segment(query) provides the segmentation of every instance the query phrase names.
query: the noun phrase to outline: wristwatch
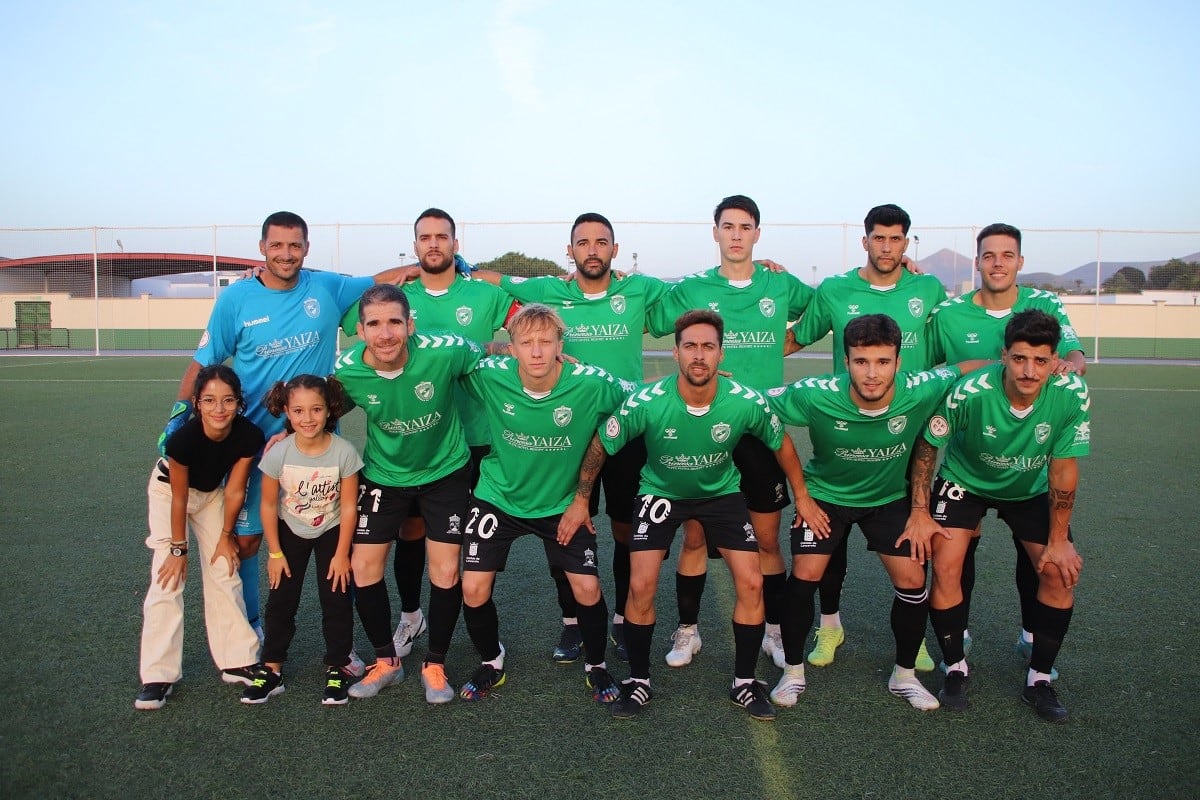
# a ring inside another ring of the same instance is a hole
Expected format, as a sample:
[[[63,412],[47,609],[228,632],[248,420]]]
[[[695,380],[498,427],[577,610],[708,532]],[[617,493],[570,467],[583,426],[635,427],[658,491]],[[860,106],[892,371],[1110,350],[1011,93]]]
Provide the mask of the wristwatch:
[[[182,557],[187,555],[188,550],[186,545],[169,544],[169,553],[171,556]]]

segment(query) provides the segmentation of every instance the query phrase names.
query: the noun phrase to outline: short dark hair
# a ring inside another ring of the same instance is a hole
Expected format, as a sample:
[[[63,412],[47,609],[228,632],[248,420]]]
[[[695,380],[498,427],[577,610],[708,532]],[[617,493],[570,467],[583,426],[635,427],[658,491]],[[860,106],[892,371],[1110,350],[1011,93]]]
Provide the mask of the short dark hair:
[[[887,227],[901,225],[903,233],[906,237],[911,227],[911,218],[905,210],[894,204],[884,204],[873,208],[868,212],[864,220],[865,232],[868,236],[876,225]]]
[[[724,322],[719,313],[705,309],[692,309],[679,316],[674,323],[674,339],[676,347],[680,344],[682,332],[689,327],[699,324],[705,324],[713,326],[716,330],[718,337],[718,344],[723,350],[724,328]]]
[[[733,195],[724,198],[716,207],[714,211],[714,224],[719,224],[722,213],[727,210],[742,210],[751,215],[757,229],[760,225],[760,212],[756,203],[750,198],[744,195]]]
[[[1017,342],[1022,342],[1035,347],[1048,344],[1056,353],[1061,339],[1061,324],[1052,316],[1035,308],[1015,313],[1004,328],[1004,349],[1009,349]]]
[[[610,238],[615,240],[615,233],[611,222],[601,214],[593,212],[588,212],[580,215],[575,219],[571,229],[570,242],[573,243],[575,231],[579,225],[586,223],[597,223],[602,224],[609,230]]]
[[[984,238],[996,235],[1002,235],[1011,237],[1016,241],[1018,254],[1020,253],[1022,236],[1021,231],[1014,226],[1004,223],[992,223],[981,230],[977,236],[977,256],[981,252],[982,242]]]
[[[418,216],[414,222],[414,238],[416,235],[416,225],[423,219],[428,218],[441,219],[449,222],[451,230],[451,238],[456,238],[456,226],[452,217],[446,212],[440,209],[431,207],[422,212]]]
[[[229,386],[238,402],[238,410],[241,414],[247,409],[240,379],[234,370],[227,365],[218,363],[204,366],[200,369],[195,380],[192,395],[193,406],[197,406],[203,388],[212,380],[218,380]]]
[[[844,327],[843,342],[845,354],[847,357],[851,347],[877,346],[882,345],[894,346],[898,356],[902,343],[902,335],[898,324],[893,318],[885,314],[869,314],[854,318]]]
[[[371,286],[364,292],[359,301],[358,319],[360,323],[365,320],[365,308],[371,305],[389,303],[396,303],[401,304],[406,321],[411,317],[411,305],[405,292],[393,284],[383,283]]]
[[[263,223],[261,231],[261,240],[266,241],[269,227],[275,226],[292,229],[299,228],[302,232],[304,241],[308,242],[308,227],[304,219],[297,214],[286,211],[278,211],[269,215]]]

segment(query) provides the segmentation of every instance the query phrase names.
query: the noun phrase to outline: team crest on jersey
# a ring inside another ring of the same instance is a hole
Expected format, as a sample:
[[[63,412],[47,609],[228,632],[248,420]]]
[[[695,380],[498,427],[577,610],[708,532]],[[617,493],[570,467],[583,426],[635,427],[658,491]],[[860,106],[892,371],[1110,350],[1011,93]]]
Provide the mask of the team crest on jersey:
[[[553,410],[553,419],[556,425],[560,427],[564,427],[570,423],[573,415],[572,408],[565,406],[561,406]]]
[[[1039,444],[1044,444],[1050,436],[1051,430],[1050,424],[1046,423],[1039,423],[1034,430],[1034,435],[1035,441]]]
[[[775,315],[776,305],[773,298],[761,298],[758,304],[760,311],[764,317],[770,318]]]
[[[922,299],[914,297],[909,299],[908,304],[908,309],[914,318],[920,318],[924,315],[925,307]]]
[[[456,309],[456,319],[461,326],[468,326],[471,322],[473,318],[473,309],[468,306],[462,306]]]
[[[729,424],[722,422],[712,426],[711,433],[713,440],[718,443],[722,443],[728,440],[731,432],[731,428]]]
[[[929,432],[934,436],[940,438],[946,436],[949,431],[949,425],[947,420],[941,415],[935,415],[929,420],[928,427]]]
[[[428,381],[424,381],[414,386],[414,391],[416,395],[421,401],[426,402],[433,398],[435,390],[433,384]]]
[[[310,297],[304,300],[303,307],[306,314],[311,318],[317,318],[320,313],[320,305],[318,299]]]
[[[888,420],[888,428],[891,433],[895,435],[898,435],[906,429],[907,419],[906,415],[901,415]]]
[[[619,314],[625,313],[627,307],[625,295],[613,295],[610,299],[610,307],[614,313]]]
[[[620,424],[616,416],[610,416],[605,426],[605,435],[610,438],[616,438],[620,432]]]

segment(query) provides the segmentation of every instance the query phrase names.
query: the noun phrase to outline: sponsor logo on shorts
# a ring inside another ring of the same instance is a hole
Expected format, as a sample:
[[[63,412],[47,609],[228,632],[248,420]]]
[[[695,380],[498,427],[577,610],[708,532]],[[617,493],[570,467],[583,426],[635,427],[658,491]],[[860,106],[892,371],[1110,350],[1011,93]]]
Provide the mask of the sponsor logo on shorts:
[[[456,514],[452,514],[448,520],[447,535],[454,536],[461,536],[461,517]]]
[[[752,542],[757,542],[754,532],[753,527],[750,523],[746,523],[743,527],[745,535],[745,542],[749,543]]]
[[[588,548],[584,552],[583,562],[582,566],[591,568],[595,568],[597,566],[595,558],[595,553],[592,549]]]

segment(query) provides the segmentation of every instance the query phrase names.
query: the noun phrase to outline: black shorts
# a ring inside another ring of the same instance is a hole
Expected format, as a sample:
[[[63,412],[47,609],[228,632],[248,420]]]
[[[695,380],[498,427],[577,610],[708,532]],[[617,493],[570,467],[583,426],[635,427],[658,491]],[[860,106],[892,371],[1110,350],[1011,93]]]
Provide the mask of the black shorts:
[[[769,513],[781,510],[791,503],[786,477],[776,458],[775,453],[760,440],[752,435],[745,435],[739,440],[732,453],[734,463],[741,475],[739,488],[745,499],[746,509],[758,513]]]
[[[823,539],[816,537],[806,523],[790,529],[792,556],[833,554],[847,537],[852,526],[857,523],[867,541],[867,549],[887,556],[910,556],[910,544],[907,540],[897,549],[894,542],[903,534],[911,509],[910,501],[906,496],[881,506],[869,507],[854,507],[838,505],[814,498],[819,507],[829,515],[830,535]]]
[[[703,525],[710,552],[716,549],[758,552],[758,543],[748,516],[744,496],[739,492],[706,499],[672,499],[648,494],[640,496],[635,525],[630,542],[630,551],[669,550],[677,529],[686,520],[695,519]]]
[[[1045,545],[1049,539],[1049,493],[1045,492],[1025,500],[1011,501],[990,499],[970,492],[957,484],[946,480],[939,475],[934,480],[931,495],[931,517],[944,527],[976,530],[989,509],[995,509],[998,518],[1005,522],[1016,540]],[[1069,527],[1068,538],[1072,539]]]
[[[627,524],[631,523],[637,502],[641,471],[647,461],[647,455],[644,438],[640,436],[628,442],[616,453],[607,457],[599,476],[605,499],[606,512],[612,521]],[[600,491],[594,486],[589,503],[589,513],[594,517],[599,511],[599,499]]]
[[[469,466],[465,465],[449,475],[427,484],[407,487],[394,487],[377,484],[364,477],[361,481],[357,506],[358,518],[353,543],[388,543],[397,539],[405,520],[413,508],[418,508],[425,523],[426,535],[430,540],[457,545],[462,545],[462,524],[469,501]]]
[[[541,539],[549,565],[570,573],[598,576],[596,535],[582,525],[565,548],[557,542],[557,532],[560,515],[528,519],[515,517],[487,502],[476,499],[469,510],[465,530],[463,560],[463,571],[501,572],[505,569],[509,552],[514,541],[529,533]]]

